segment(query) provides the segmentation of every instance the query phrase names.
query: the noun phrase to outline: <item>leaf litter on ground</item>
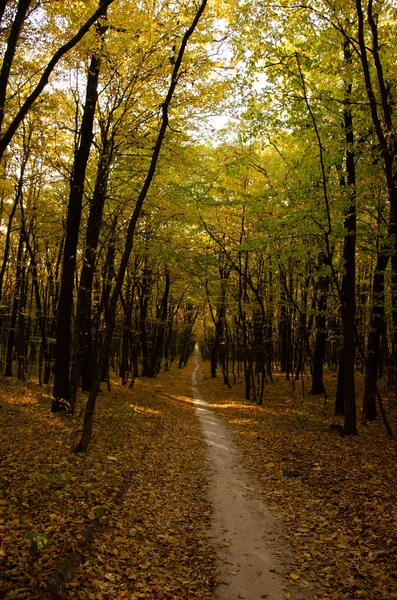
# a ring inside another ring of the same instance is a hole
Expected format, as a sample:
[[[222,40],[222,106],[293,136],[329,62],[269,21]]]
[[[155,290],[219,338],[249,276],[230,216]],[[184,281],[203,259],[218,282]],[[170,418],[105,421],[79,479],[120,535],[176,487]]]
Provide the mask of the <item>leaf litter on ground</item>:
[[[364,598],[370,600],[397,600],[397,480],[395,474],[397,455],[396,440],[387,436],[382,421],[359,426],[359,437],[341,437],[331,424],[342,425],[343,419],[333,417],[336,381],[334,376],[326,375],[326,384],[330,399],[326,403],[323,396],[302,396],[300,389],[278,373],[266,386],[262,407],[243,399],[243,385],[238,382],[229,389],[223,384],[221,377],[210,378],[208,365],[202,364],[199,377],[201,393],[235,434],[235,439],[242,451],[247,465],[260,481],[265,502],[282,516],[280,525],[284,539],[294,550],[295,562],[288,576],[296,589],[311,589],[317,600],[351,600]],[[392,395],[386,405],[392,425],[397,434],[397,405]],[[357,398],[362,397],[362,378],[357,376]],[[361,406],[359,402],[357,411],[360,415]]]
[[[192,600],[210,598],[216,580],[213,552],[206,537],[210,508],[206,500],[206,480],[202,438],[193,407],[190,388],[191,365],[185,370],[162,374],[156,379],[139,379],[133,391],[118,384],[100,398],[93,441],[87,456],[77,458],[71,451],[78,438],[81,420],[49,413],[50,397],[38,386],[4,378],[0,383],[0,453],[0,596],[8,600],[58,598],[105,600],[115,598]],[[280,525],[285,541],[294,548],[295,563],[289,567],[288,577],[297,594],[288,592],[286,598],[299,597],[299,590],[311,590],[317,600],[390,599],[397,598],[395,440],[387,438],[380,422],[360,428],[360,437],[342,438],[328,426],[334,421],[332,402],[325,404],[322,397],[304,397],[279,376],[267,385],[263,407],[241,400],[242,386],[237,384],[229,391],[219,379],[210,379],[208,365],[202,365],[199,383],[203,395],[234,432],[249,468],[258,476],[266,503],[282,518]],[[396,430],[396,409],[390,401],[388,409]],[[326,379],[332,397],[333,378]]]
[[[215,580],[214,556],[206,534],[210,512],[206,491],[205,461],[202,436],[191,398],[189,366],[185,374],[176,369],[153,379],[138,379],[132,390],[113,382],[112,392],[100,395],[92,442],[87,456],[75,456],[72,451],[81,431],[82,403],[78,409],[79,417],[54,415],[49,412],[50,398],[37,384],[2,378],[0,387],[0,596],[7,599],[24,598],[31,600],[50,598],[106,600],[127,598],[189,600],[210,598]]]

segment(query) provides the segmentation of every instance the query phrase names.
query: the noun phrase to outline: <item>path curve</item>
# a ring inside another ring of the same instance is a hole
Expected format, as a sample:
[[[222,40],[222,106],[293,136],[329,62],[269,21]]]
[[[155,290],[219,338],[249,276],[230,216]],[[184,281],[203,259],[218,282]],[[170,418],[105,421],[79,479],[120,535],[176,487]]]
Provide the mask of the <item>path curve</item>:
[[[275,541],[277,537],[275,521],[261,499],[256,483],[244,467],[244,460],[234,441],[231,433],[201,396],[197,381],[197,374],[199,367],[198,354],[196,353],[196,366],[192,375],[192,386],[193,398],[207,445],[207,459],[209,474],[209,497],[213,510],[210,533],[217,555],[217,566],[221,576],[221,582],[214,593],[214,599],[221,600],[285,600],[285,582],[279,573],[280,567],[274,552],[266,545]]]

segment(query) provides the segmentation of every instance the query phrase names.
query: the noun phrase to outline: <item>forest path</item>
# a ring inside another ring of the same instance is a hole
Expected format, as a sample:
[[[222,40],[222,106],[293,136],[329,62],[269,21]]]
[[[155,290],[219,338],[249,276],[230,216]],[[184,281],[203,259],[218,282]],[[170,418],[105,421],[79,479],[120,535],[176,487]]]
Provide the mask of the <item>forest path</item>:
[[[217,565],[222,579],[213,596],[218,600],[257,600],[265,598],[269,600],[284,600],[289,597],[285,592],[285,581],[279,573],[280,566],[274,551],[268,547],[265,540],[273,542],[277,539],[277,532],[274,518],[261,500],[260,493],[257,485],[244,466],[242,456],[234,441],[231,433],[201,396],[197,380],[199,365],[198,352],[195,357],[196,365],[192,375],[192,394],[207,445],[207,463],[209,474],[209,497],[213,510],[210,533],[217,555]]]

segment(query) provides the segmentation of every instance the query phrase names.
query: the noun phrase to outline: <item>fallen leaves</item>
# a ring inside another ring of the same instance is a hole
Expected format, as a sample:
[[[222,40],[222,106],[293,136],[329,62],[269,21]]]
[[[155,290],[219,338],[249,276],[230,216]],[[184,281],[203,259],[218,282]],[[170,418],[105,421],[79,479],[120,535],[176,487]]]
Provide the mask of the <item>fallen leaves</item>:
[[[263,407],[241,400],[241,386],[236,385],[230,390],[226,389],[220,378],[212,379],[205,374],[209,369],[207,365],[202,368],[199,384],[202,394],[235,433],[237,441],[244,455],[247,466],[253,469],[261,483],[265,501],[283,517],[282,528],[283,538],[295,549],[295,561],[288,577],[293,587],[305,589],[309,586],[317,599],[346,600],[363,597],[372,600],[397,598],[397,482],[395,476],[395,467],[397,456],[396,441],[387,437],[381,422],[360,427],[360,437],[342,438],[329,428],[334,419],[332,400],[325,407],[323,401],[316,397],[302,399],[297,392],[291,391],[291,383],[278,376],[266,386]],[[395,430],[397,422],[396,406],[389,402],[388,413]],[[334,379],[329,378],[326,385],[330,397],[335,390]],[[357,379],[358,397],[362,395]]]
[[[37,393],[37,386],[27,384],[24,396],[20,394],[20,384],[14,380],[3,392],[0,384],[1,413],[0,454],[3,458],[0,468],[0,598],[44,599],[52,581],[60,583],[67,577],[66,589],[61,599],[99,600],[145,598],[196,600],[210,598],[215,576],[213,551],[209,548],[206,532],[210,512],[206,497],[205,463],[202,438],[193,405],[178,399],[188,397],[190,392],[190,372],[178,379],[171,372],[152,380],[138,380],[133,391],[115,384],[111,393],[101,396],[90,453],[86,456],[77,457],[71,452],[80,424],[69,417],[50,415],[48,397]],[[160,395],[152,393],[160,385],[164,392]]]

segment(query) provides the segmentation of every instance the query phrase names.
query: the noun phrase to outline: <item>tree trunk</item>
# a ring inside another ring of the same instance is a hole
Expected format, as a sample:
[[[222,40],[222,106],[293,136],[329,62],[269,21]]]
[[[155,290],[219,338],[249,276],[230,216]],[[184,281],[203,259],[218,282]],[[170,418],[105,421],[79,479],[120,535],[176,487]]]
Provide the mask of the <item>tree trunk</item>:
[[[372,37],[372,46],[370,55],[373,60],[374,69],[372,72],[368,58],[368,47],[365,37],[365,20],[361,0],[356,0],[356,9],[358,20],[358,31],[357,35],[360,51],[360,56],[368,101],[374,128],[382,154],[384,170],[387,184],[390,210],[388,237],[383,243],[379,252],[373,282],[373,289],[370,331],[368,339],[363,417],[370,420],[376,418],[377,379],[379,374],[379,362],[380,342],[384,327],[384,275],[390,256],[396,256],[397,216],[397,172],[396,167],[397,145],[390,92],[390,87],[384,78],[378,35],[378,26],[376,17],[372,11],[372,0],[367,3],[367,17]],[[393,335],[397,327],[397,287],[392,285],[392,301]],[[392,269],[397,267],[397,259],[392,259]],[[376,98],[374,89],[379,89],[380,99]],[[392,283],[397,280],[395,271],[392,276]],[[373,76],[377,82],[373,86]],[[383,119],[379,117],[381,110]]]
[[[323,373],[324,361],[326,345],[326,319],[327,301],[329,286],[329,276],[320,274],[316,287],[318,295],[316,317],[315,315],[316,327],[316,334],[313,361],[312,386],[309,394],[316,395],[324,392]],[[325,254],[321,254],[318,265],[320,269],[329,262]]]
[[[382,252],[378,257],[373,280],[373,297],[372,301],[370,327],[368,338],[364,398],[363,403],[363,415],[365,419],[372,420],[376,419],[377,415],[376,398],[377,400],[377,383],[379,371],[380,357],[381,337],[385,327],[384,290],[384,273],[389,259],[389,255]]]
[[[74,278],[79,231],[81,217],[85,175],[93,136],[93,126],[98,94],[98,84],[101,60],[100,56],[93,55],[88,69],[86,97],[80,133],[80,143],[75,155],[69,198],[61,284],[57,320],[54,381],[52,412],[58,412],[66,409],[70,400],[69,376],[72,332],[71,334],[72,319]]]
[[[166,271],[165,280],[165,287],[161,305],[161,310],[160,323],[157,332],[156,339],[154,340],[149,371],[149,376],[154,377],[158,374],[160,367],[161,360],[163,356],[165,332],[167,324],[168,310],[168,300],[170,288],[170,276],[168,271]]]
[[[14,58],[20,33],[27,13],[32,0],[19,0],[17,10],[13,21],[8,39],[6,48],[0,73],[0,131],[1,131],[5,113],[5,107],[6,95],[11,68]],[[4,6],[2,6],[2,11],[0,7],[1,18],[4,10]]]
[[[142,376],[149,376],[149,348],[147,326],[147,314],[152,285],[152,271],[146,264],[145,266],[142,278],[142,283],[140,299],[140,334],[142,357]]]
[[[113,140],[104,139],[101,154],[99,161],[95,185],[87,223],[85,246],[85,255],[80,277],[80,282],[77,300],[75,326],[75,340],[70,383],[70,403],[72,412],[75,405],[77,391],[81,377],[83,391],[90,391],[93,379],[94,359],[92,324],[92,294],[96,265],[98,245],[110,167],[113,153]]]
[[[344,433],[350,435],[357,435],[356,418],[355,383],[354,379],[355,359],[355,341],[354,337],[356,304],[355,300],[356,286],[355,282],[356,278],[356,181],[353,126],[351,107],[350,108],[352,87],[350,82],[347,86],[344,113],[344,123],[346,142],[346,164],[347,184],[346,188],[348,204],[346,209],[344,226],[346,233],[344,240],[344,255],[345,271],[342,289],[342,316],[344,332],[343,361],[344,366],[343,387],[345,414]],[[345,42],[344,47],[345,60],[348,65],[353,61],[349,42]]]
[[[17,255],[17,266],[15,286],[15,290],[12,308],[7,344],[6,362],[6,366],[4,375],[8,377],[12,377],[13,370],[12,367],[14,348],[16,329],[18,312],[19,308],[20,292],[22,273],[22,261],[24,241],[22,231],[20,232]]]

